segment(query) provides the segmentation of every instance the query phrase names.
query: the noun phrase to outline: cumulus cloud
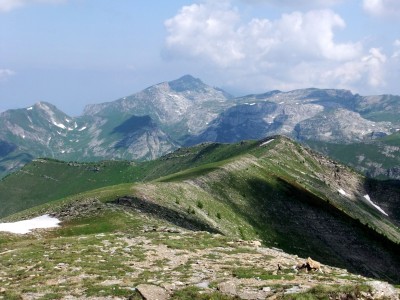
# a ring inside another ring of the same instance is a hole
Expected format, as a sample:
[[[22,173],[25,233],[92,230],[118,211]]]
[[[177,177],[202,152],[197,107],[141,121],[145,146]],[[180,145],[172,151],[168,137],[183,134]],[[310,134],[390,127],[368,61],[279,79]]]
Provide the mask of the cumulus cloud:
[[[0,12],[7,12],[30,4],[41,3],[45,4],[47,3],[52,4],[56,4],[65,2],[67,0],[0,0]]]
[[[220,65],[226,65],[234,61],[242,59],[244,55],[240,40],[236,38],[238,34],[236,24],[241,20],[238,12],[230,7],[229,3],[222,1],[218,3],[211,1],[205,4],[195,4],[188,6],[184,6],[176,16],[166,21],[165,24],[168,32],[168,36],[166,40],[167,47],[170,55],[186,56],[186,55],[194,57],[199,56],[207,57]]]
[[[377,16],[387,16],[400,17],[400,1],[396,0],[363,0],[363,7],[369,14]]]
[[[165,22],[167,33],[165,44],[166,52],[171,59],[186,59],[194,64],[206,66],[229,81],[226,86],[240,87],[244,89],[290,89],[314,86],[314,87],[347,88],[357,91],[371,91],[378,90],[386,84],[385,76],[389,66],[393,61],[392,55],[388,55],[380,48],[364,49],[362,43],[356,41],[338,42],[335,37],[337,30],[346,29],[346,23],[338,14],[328,9],[284,14],[277,19],[255,18],[249,21],[244,21],[239,11],[226,0],[217,4],[213,0],[183,7],[173,18]],[[396,46],[400,41],[395,41]]]
[[[247,23],[243,24],[239,13],[226,2],[222,4],[216,4],[211,1],[200,4],[195,4],[183,7],[176,16],[166,21],[165,25],[168,33],[166,40],[166,47],[169,54],[181,57],[195,57],[208,59],[221,66],[228,66],[242,61],[259,63],[274,64],[278,58],[287,61],[294,61],[304,59],[329,59],[339,61],[351,59],[359,55],[362,47],[359,43],[335,43],[334,38],[334,29],[347,26],[340,16],[329,10],[311,11],[307,13],[296,12],[285,14],[278,20],[254,19]]]
[[[1,81],[5,80],[11,76],[12,76],[16,73],[15,72],[9,69],[0,69],[0,81]]]
[[[332,70],[329,70],[322,74],[322,78],[328,82],[335,83],[340,86],[351,86],[357,84],[360,86],[369,86],[374,88],[383,86],[386,84],[385,77],[385,69],[387,58],[380,48],[370,48],[369,53],[356,60],[347,62],[338,66]]]

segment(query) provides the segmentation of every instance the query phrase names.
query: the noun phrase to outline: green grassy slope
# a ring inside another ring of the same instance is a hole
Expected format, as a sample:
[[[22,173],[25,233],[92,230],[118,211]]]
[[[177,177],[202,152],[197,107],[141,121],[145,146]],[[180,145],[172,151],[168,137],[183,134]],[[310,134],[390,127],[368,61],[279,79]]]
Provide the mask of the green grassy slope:
[[[399,197],[398,189],[388,184],[372,183],[354,171],[299,145],[284,137],[276,137],[266,144],[261,141],[240,143],[231,145],[205,144],[186,149],[181,149],[156,161],[135,165],[125,162],[107,162],[100,164],[68,164],[56,161],[42,160],[36,161],[19,172],[8,177],[1,182],[2,194],[1,200],[10,205],[17,211],[32,206],[36,207],[11,218],[46,213],[57,214],[74,203],[85,203],[93,200],[110,203],[112,208],[118,203],[129,203],[135,210],[181,227],[203,229],[245,239],[260,238],[266,245],[279,247],[290,253],[313,257],[325,263],[346,268],[352,271],[400,283],[399,269],[400,233],[397,212],[392,210]],[[363,198],[366,194],[389,215],[385,216]],[[36,196],[34,203],[20,205],[20,199],[29,199],[29,191]],[[8,188],[13,187],[9,192],[14,195],[13,202],[3,200]],[[381,191],[383,187],[390,194],[391,202]],[[119,200],[123,195],[127,200]],[[338,190],[345,190],[345,195]]]
[[[368,192],[364,178],[350,170],[301,147],[285,139],[281,139],[263,147],[254,148],[245,155],[218,165],[214,164],[206,165],[162,178],[156,182],[136,185],[130,195],[135,199],[145,199],[173,209],[194,214],[228,235],[238,236],[244,239],[261,238],[265,244],[282,248],[287,252],[306,256],[310,255],[326,263],[346,268],[366,275],[379,277],[394,281],[400,281],[398,270],[400,259],[397,254],[400,249],[400,231],[394,223],[396,218],[389,211],[389,217],[385,216],[363,200],[363,196]],[[371,198],[383,207],[384,204],[376,191]],[[339,188],[344,189],[349,196],[344,196],[337,192]]]
[[[110,161],[90,163],[65,162],[47,159],[37,159],[20,170],[4,178],[0,182],[0,218],[37,205],[79,193],[103,187],[124,183],[130,183],[150,180],[192,167],[233,157],[245,152],[256,146],[256,142],[245,142],[237,144],[204,144],[191,148],[182,148],[173,153],[156,160],[136,164],[124,161]]]

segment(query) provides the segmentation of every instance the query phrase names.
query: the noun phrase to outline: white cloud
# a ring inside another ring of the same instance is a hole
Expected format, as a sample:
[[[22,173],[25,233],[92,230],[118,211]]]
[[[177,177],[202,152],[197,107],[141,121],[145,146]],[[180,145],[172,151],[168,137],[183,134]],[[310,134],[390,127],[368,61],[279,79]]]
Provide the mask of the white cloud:
[[[165,51],[171,59],[184,60],[186,71],[195,70],[197,74],[203,76],[234,92],[260,92],[273,89],[287,90],[310,87],[329,88],[344,88],[363,94],[399,93],[397,79],[400,75],[400,39],[394,40],[392,49],[371,46],[367,48],[361,41],[344,41],[337,38],[338,31],[346,29],[346,23],[338,14],[329,9],[294,12],[282,15],[276,19],[256,18],[246,21],[244,16],[228,0],[215,4],[215,1],[209,0],[184,7],[172,18],[165,22],[167,33],[165,44]]]
[[[384,86],[386,84],[385,77],[385,70],[387,59],[386,55],[383,54],[381,49],[375,48],[370,48],[369,53],[356,60],[347,62],[337,67],[322,74],[322,78],[328,82],[336,83],[336,85],[347,87],[351,87],[354,85],[376,88]]]
[[[363,7],[369,14],[377,16],[387,16],[400,17],[400,1],[398,0],[363,0]]]
[[[164,23],[167,31],[165,48],[170,58],[177,59],[183,58],[197,66],[201,65],[203,69],[213,70],[208,74],[224,78],[224,85],[247,90],[262,89],[289,89],[309,87],[344,88],[365,92],[375,92],[387,84],[386,76],[393,60],[391,55],[387,56],[383,50],[378,48],[364,49],[362,43],[357,41],[338,42],[335,37],[336,31],[346,29],[346,23],[339,15],[328,9],[284,14],[275,20],[255,18],[245,23],[239,12],[227,1],[216,5],[213,0],[201,3],[183,7],[175,16]]]
[[[282,6],[297,7],[317,7],[315,6],[322,7],[327,7],[335,5],[340,3],[344,1],[342,0],[242,0],[243,2],[252,4],[265,3]]]
[[[9,69],[0,69],[0,81],[2,81],[6,79],[15,74],[15,72]]]
[[[188,6],[184,6],[176,16],[166,21],[165,25],[168,31],[168,36],[166,40],[166,44],[170,54],[177,56],[189,56],[194,57],[198,56],[207,57],[213,61],[220,65],[227,65],[235,61],[243,59],[244,55],[240,39],[237,38],[238,34],[236,24],[241,20],[238,12],[230,7],[228,3],[224,1],[218,3],[210,1],[204,4],[195,4]]]
[[[0,12],[7,12],[24,6],[32,4],[40,3],[47,4],[45,3],[52,4],[56,4],[65,2],[67,0],[0,0]]]
[[[166,39],[166,47],[169,54],[179,57],[193,57],[207,59],[221,66],[228,66],[242,62],[251,63],[275,64],[277,59],[292,61],[315,59],[327,59],[339,61],[351,59],[358,56],[362,46],[358,43],[335,43],[334,38],[334,28],[343,28],[347,25],[340,16],[329,10],[311,11],[307,13],[294,12],[290,14],[284,14],[280,19],[272,21],[267,19],[254,19],[246,24],[242,24],[239,13],[226,2],[222,4],[215,4],[210,1],[200,4],[195,4],[183,7],[177,15],[165,22],[168,35]]]
[[[398,39],[394,41],[393,45],[395,49],[392,55],[392,58],[396,60],[399,60],[400,58],[400,39]]]

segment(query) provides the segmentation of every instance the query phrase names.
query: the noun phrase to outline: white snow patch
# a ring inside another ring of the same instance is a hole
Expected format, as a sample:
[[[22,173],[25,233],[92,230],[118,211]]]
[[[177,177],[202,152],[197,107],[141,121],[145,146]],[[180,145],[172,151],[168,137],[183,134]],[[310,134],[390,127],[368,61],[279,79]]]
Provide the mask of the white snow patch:
[[[28,116],[28,121],[29,119],[30,123],[33,123],[31,118]]]
[[[33,107],[28,107],[27,109],[28,111],[33,110]]]
[[[62,150],[61,153],[63,154],[67,151],[64,150]]]
[[[370,198],[371,197],[367,194],[368,195],[364,195],[364,198],[373,206],[379,211],[383,214],[387,216],[389,215],[380,207],[373,202],[372,201]]]
[[[251,103],[248,105],[252,106],[257,104],[256,103]]]
[[[44,215],[35,218],[16,222],[10,223],[0,223],[0,231],[13,233],[20,234],[25,234],[30,233],[32,229],[47,228],[51,228],[58,227],[60,222],[57,218],[50,217],[49,215]]]
[[[73,128],[68,127],[68,129],[67,127],[68,131],[73,131],[75,129]]]
[[[58,131],[56,132],[60,135],[62,135],[62,133]]]
[[[57,122],[53,120],[52,124],[53,122],[53,126],[54,125],[60,128],[65,129],[66,129],[66,126],[65,125],[61,123],[57,123]]]
[[[88,128],[85,126],[79,129],[78,130],[78,131],[82,131]]]
[[[348,196],[348,194],[341,188],[337,191],[344,196]]]
[[[284,104],[286,102],[281,101],[283,102],[278,103],[280,104]]]
[[[260,147],[264,146],[268,144],[273,141],[275,140],[273,139],[271,139],[261,144]]]
[[[26,136],[24,135],[22,135],[22,137],[24,140]]]
[[[78,126],[78,125],[75,121],[74,126],[75,130]]]
[[[72,121],[67,118],[65,118],[65,120],[68,124],[69,123],[71,122]]]

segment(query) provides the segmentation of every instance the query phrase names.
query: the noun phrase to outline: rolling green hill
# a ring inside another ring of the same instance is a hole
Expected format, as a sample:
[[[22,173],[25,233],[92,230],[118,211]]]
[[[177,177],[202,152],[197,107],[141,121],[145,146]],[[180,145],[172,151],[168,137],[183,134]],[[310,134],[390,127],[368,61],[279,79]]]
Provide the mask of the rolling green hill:
[[[124,183],[131,183],[151,180],[157,178],[196,166],[219,161],[237,156],[257,146],[257,142],[244,142],[237,144],[203,144],[190,148],[182,148],[173,153],[162,157],[157,160],[139,163],[134,163],[126,161],[108,161],[92,163],[64,162],[52,159],[38,159],[26,165],[25,167],[0,181],[0,218],[22,210],[71,195],[103,187]]]
[[[260,141],[252,141],[235,144],[204,144],[189,148],[184,148],[154,161],[138,164],[126,162],[107,162],[92,164],[68,163],[51,160],[38,160],[28,165],[20,171],[7,177],[0,182],[0,194],[2,214],[10,220],[47,213],[58,216],[63,220],[62,235],[72,236],[122,231],[129,233],[130,224],[140,216],[192,230],[204,230],[246,240],[260,239],[266,246],[279,248],[289,253],[305,257],[310,256],[324,263],[347,269],[353,272],[394,282],[399,282],[400,220],[398,205],[400,201],[399,186],[394,183],[374,181],[366,178],[348,168],[286,138],[276,136]],[[97,207],[104,210],[103,215],[96,215]],[[6,237],[3,243],[10,242]]]

